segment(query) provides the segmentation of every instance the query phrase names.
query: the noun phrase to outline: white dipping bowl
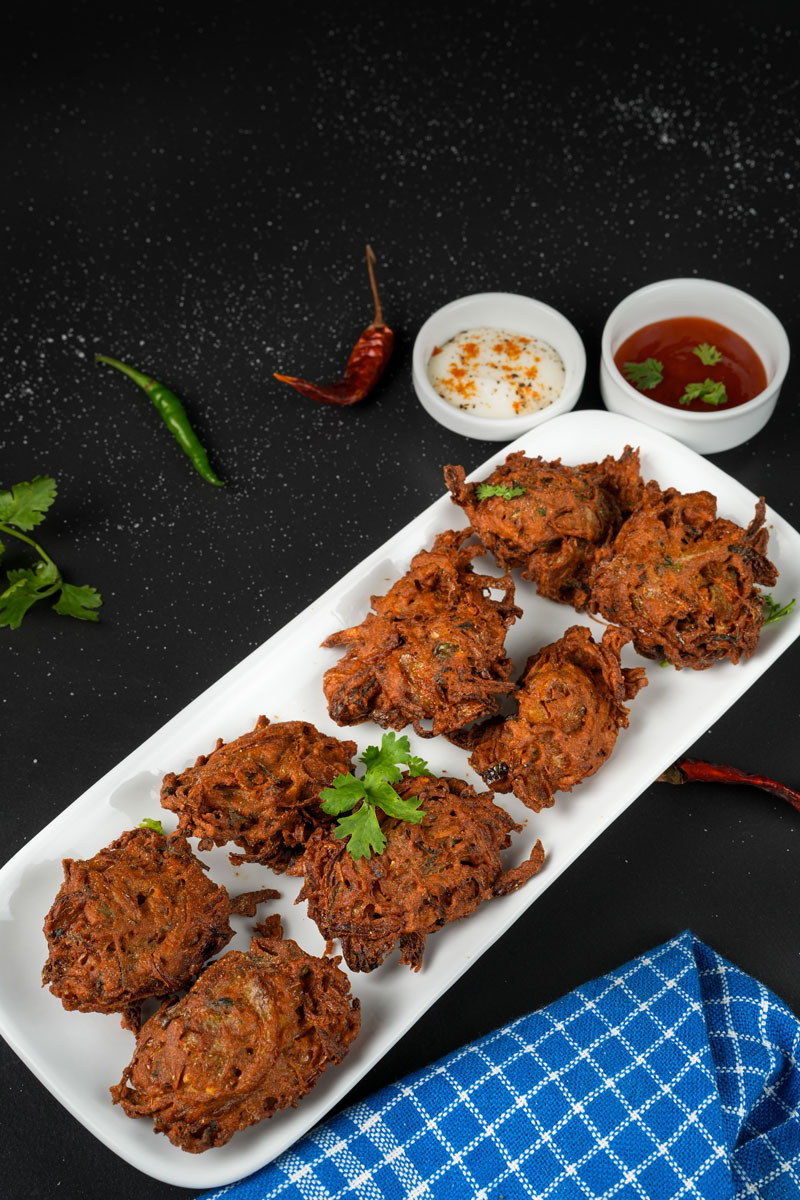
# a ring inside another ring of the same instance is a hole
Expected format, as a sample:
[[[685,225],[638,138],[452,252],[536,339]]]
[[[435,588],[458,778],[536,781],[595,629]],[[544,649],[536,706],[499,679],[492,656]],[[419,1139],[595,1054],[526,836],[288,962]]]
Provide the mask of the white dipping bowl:
[[[781,323],[768,308],[743,291],[719,282],[698,278],[677,278],[653,283],[628,295],[612,312],[604,327],[601,346],[600,386],[605,407],[611,411],[639,420],[672,436],[702,454],[724,451],[747,441],[762,429],[772,414],[789,365],[790,354],[788,337]],[[726,326],[748,341],[762,360],[767,376],[767,387],[750,401],[726,411],[723,407],[706,413],[666,407],[640,392],[625,379],[614,363],[614,355],[626,338],[646,325],[662,320],[688,316],[700,316]]]
[[[580,396],[585,376],[586,358],[583,344],[575,327],[555,309],[535,299],[510,293],[480,293],[458,299],[437,310],[421,327],[414,344],[412,363],[412,380],[418,399],[430,416],[452,431],[482,440],[511,441],[530,429],[572,409]],[[442,345],[464,330],[478,327],[491,327],[514,334],[539,338],[553,346],[562,359],[565,369],[565,382],[560,396],[549,405],[536,411],[503,418],[482,417],[455,407],[438,394],[428,378],[427,366],[435,347]]]

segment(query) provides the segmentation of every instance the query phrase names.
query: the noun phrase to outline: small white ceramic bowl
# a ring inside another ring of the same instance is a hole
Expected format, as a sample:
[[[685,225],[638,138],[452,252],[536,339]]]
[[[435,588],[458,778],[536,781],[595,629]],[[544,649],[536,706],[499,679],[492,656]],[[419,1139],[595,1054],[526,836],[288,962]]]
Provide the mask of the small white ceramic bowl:
[[[415,340],[412,363],[412,380],[418,399],[427,412],[448,429],[466,436],[493,441],[511,441],[535,426],[572,409],[580,396],[585,376],[586,358],[582,341],[575,327],[555,309],[535,299],[509,293],[482,293],[467,296],[449,303],[434,313],[422,326]],[[560,396],[545,408],[517,416],[498,418],[482,417],[455,407],[437,393],[427,377],[427,365],[435,347],[441,346],[462,331],[477,327],[491,327],[522,335],[540,338],[552,345],[562,358],[565,368],[565,384]]]
[[[781,323],[769,309],[746,293],[723,283],[699,278],[676,278],[653,283],[628,295],[612,312],[604,327],[601,346],[600,388],[605,406],[611,411],[637,419],[674,437],[701,454],[725,451],[746,441],[762,429],[772,414],[788,368],[790,355],[788,337]],[[730,410],[716,409],[707,413],[673,408],[661,404],[634,388],[619,371],[614,362],[614,355],[623,341],[642,327],[661,320],[686,316],[701,316],[727,326],[749,342],[761,359],[767,375],[767,386],[758,396]]]

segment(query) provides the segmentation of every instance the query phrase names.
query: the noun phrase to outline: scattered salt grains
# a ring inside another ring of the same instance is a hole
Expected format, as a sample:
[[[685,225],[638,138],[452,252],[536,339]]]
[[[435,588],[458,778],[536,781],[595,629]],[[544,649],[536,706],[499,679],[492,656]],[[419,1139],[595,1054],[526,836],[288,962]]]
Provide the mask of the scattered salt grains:
[[[626,56],[592,18],[565,43],[546,36],[552,12],[529,12],[531,43],[548,51],[519,54],[525,31],[498,17],[475,72],[463,69],[474,41],[456,24],[442,42],[436,12],[420,13],[420,64],[386,41],[390,27],[370,13],[346,33],[334,14],[298,54],[296,82],[276,90],[242,58],[235,88],[221,86],[216,65],[194,64],[202,101],[187,120],[174,105],[138,110],[139,90],[107,68],[92,83],[94,100],[20,106],[13,136],[13,182],[0,198],[0,219],[9,232],[0,347],[6,382],[0,402],[0,440],[10,457],[58,476],[64,546],[81,550],[81,570],[107,601],[101,619],[114,636],[135,641],[157,682],[125,678],[123,694],[161,695],[167,716],[175,707],[166,682],[193,671],[185,652],[190,634],[230,648],[230,660],[312,598],[314,570],[280,568],[307,558],[329,581],[380,543],[379,520],[391,534],[442,490],[440,462],[486,456],[455,437],[443,458],[440,430],[429,431],[403,378],[410,341],[426,315],[457,294],[501,288],[534,295],[568,311],[599,336],[598,317],[669,257],[688,273],[742,272],[747,253],[781,264],[798,242],[798,215],[777,201],[794,183],[797,153],[783,136],[794,93],[766,69],[771,45],[749,35],[748,18],[735,18],[748,55],[737,63],[737,99],[727,110],[713,82],[726,66],[700,14],[697,38],[681,40],[680,22],[665,10],[657,42],[638,32]],[[370,315],[362,253],[367,236],[374,244],[386,317],[400,335],[388,385],[356,412],[337,414],[282,394],[269,372],[284,368],[321,378],[335,374]],[[135,387],[93,367],[96,349],[128,358],[182,394],[229,489],[206,491]],[[96,119],[105,100],[120,118],[133,118],[142,154],[127,158],[117,143],[119,122]],[[369,473],[390,480],[399,505],[382,516],[369,512]],[[771,114],[756,127],[747,122],[751,96],[765,88],[774,93]],[[252,610],[252,628],[227,620],[226,593],[235,579],[237,612]],[[64,176],[57,211],[48,200],[44,171]],[[673,43],[681,57],[681,76],[664,70],[664,48]],[[546,112],[552,130],[538,138],[528,120],[530,112]],[[435,72],[437,105],[430,106],[424,63]],[[102,579],[106,561],[114,567],[114,594]],[[192,586],[190,623],[186,625],[186,583]],[[65,170],[70,153],[86,170]],[[480,89],[491,61],[491,87]],[[105,204],[112,178],[115,206]]]

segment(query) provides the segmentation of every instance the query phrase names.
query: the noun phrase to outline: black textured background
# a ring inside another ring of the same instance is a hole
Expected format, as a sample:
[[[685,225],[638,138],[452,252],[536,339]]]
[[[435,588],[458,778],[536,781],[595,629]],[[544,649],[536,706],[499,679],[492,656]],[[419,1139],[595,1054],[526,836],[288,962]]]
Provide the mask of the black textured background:
[[[70,580],[100,588],[105,602],[97,627],[34,610],[18,631],[0,630],[0,813],[4,861],[96,779],[442,492],[441,463],[460,460],[469,471],[497,448],[448,433],[423,414],[410,387],[410,350],[417,327],[441,303],[476,290],[523,291],[559,307],[581,330],[590,363],[581,407],[601,406],[596,380],[601,327],[610,308],[632,288],[671,275],[702,274],[749,290],[777,312],[797,344],[798,29],[788,4],[673,6],[535,3],[358,6],[346,1],[318,9],[228,4],[212,19],[181,5],[11,5],[0,50],[2,286],[0,290],[0,487],[43,473],[57,477],[60,495],[40,534]],[[779,801],[747,789],[654,785],[628,810],[359,1085],[360,1096],[688,927],[800,1009],[800,817]],[[0,1192],[8,1199],[165,1197],[182,1193],[140,1175],[98,1144],[0,1043]],[[798,783],[796,648],[692,748],[694,754]],[[320,379],[336,374],[371,313],[362,259],[366,239],[376,247],[386,317],[398,334],[394,360],[375,395],[351,411],[315,407],[272,380],[276,368]],[[797,525],[797,369],[791,370],[775,418],[756,439],[714,460]],[[214,490],[195,476],[141,393],[112,371],[92,365],[95,350],[126,358],[180,392],[228,487]],[[3,566],[23,565],[26,556],[10,549]]]

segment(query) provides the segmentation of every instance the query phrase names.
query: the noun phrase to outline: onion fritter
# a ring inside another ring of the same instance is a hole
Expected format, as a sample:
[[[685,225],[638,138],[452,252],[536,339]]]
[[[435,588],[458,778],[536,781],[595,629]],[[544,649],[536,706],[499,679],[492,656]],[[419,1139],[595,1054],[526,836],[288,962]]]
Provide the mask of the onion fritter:
[[[205,960],[223,948],[234,935],[228,919],[231,912],[254,913],[257,901],[279,895],[270,889],[231,900],[225,888],[214,884],[205,875],[206,867],[193,854],[186,839],[177,835],[168,837],[145,827],[128,831],[89,860],[64,859],[64,881],[45,920],[44,931],[50,952],[41,977],[67,1010],[122,1013],[124,1027],[139,1028],[139,1006],[146,998],[161,997],[188,985],[200,970]]]
[[[524,493],[509,499],[497,495],[478,499],[478,483],[466,483],[464,468],[452,465],[444,467],[445,480],[454,502],[464,509],[474,530],[504,569],[522,567],[522,577],[535,583],[540,594],[581,610],[588,601],[587,579],[599,548],[611,541],[623,519],[639,501],[644,486],[640,477],[638,452],[627,446],[618,461],[609,455],[604,461],[575,467],[528,457],[521,451],[513,453],[482,482],[490,485],[524,488]]]
[[[485,553],[484,546],[463,544],[472,533],[469,529],[438,534],[432,548],[416,554],[407,573],[383,596],[371,597],[373,611],[357,626],[334,633],[322,644],[327,647],[348,646],[347,654],[325,673],[323,686],[332,719],[339,725],[351,725],[371,719],[385,728],[400,730],[410,723],[421,737],[451,732],[499,710],[499,698],[510,691],[511,663],[504,651],[505,631],[521,612],[514,604],[514,586],[509,574],[500,578],[473,573],[471,559]],[[502,600],[489,596],[489,588],[503,593]],[[433,724],[426,730],[423,720]]]
[[[383,816],[380,824],[387,843],[381,854],[353,860],[343,840],[337,840],[328,832],[319,829],[311,838],[302,859],[289,872],[306,877],[297,901],[308,900],[308,912],[326,939],[338,938],[348,967],[359,972],[377,968],[398,942],[402,961],[418,971],[426,937],[448,923],[472,913],[484,899],[514,891],[540,869],[545,855],[538,841],[528,860],[515,868],[504,871],[499,853],[510,845],[510,833],[522,830],[488,793],[477,793],[464,780],[407,776],[393,787],[402,798],[420,795],[425,816],[419,825]]]
[[[168,1002],[143,1026],[131,1061],[118,1084],[110,1089],[114,1103],[120,1103],[130,1118],[152,1116],[155,1132],[164,1132],[173,1144],[193,1154],[226,1144],[234,1133],[299,1102],[330,1063],[341,1063],[360,1027],[359,999],[350,996],[350,981],[338,965],[340,958],[318,958],[305,953],[294,941],[281,939],[279,922],[252,938],[249,951],[230,951],[210,965],[184,997]]]
[[[162,783],[161,806],[178,814],[180,834],[198,837],[200,850],[233,842],[245,852],[230,856],[233,863],[259,862],[280,873],[301,851],[312,831],[320,824],[330,823],[330,818],[320,809],[319,792],[339,775],[350,772],[356,743],[321,734],[312,723],[301,721],[270,723],[260,716],[254,730],[225,745],[221,738],[215,749],[179,774],[168,773]]]
[[[469,762],[495,792],[513,792],[524,804],[537,812],[553,804],[555,791],[567,791],[599,769],[613,750],[619,729],[628,725],[628,710],[623,701],[633,698],[647,682],[643,668],[621,668],[620,649],[629,639],[627,634],[613,627],[607,629],[598,645],[587,628],[573,625],[561,638],[529,658],[516,697],[520,708],[517,715],[501,722],[489,723],[477,741]]]
[[[754,653],[763,621],[763,603],[755,584],[774,585],[778,572],[766,556],[768,532],[764,526],[765,506],[763,498],[758,501],[754,518],[746,530],[731,521],[717,517],[716,497],[705,491],[689,494],[651,488],[645,502],[623,525],[612,545],[601,555],[590,580],[591,610],[629,631],[638,653],[682,667],[703,669],[726,657],[734,663]]]

